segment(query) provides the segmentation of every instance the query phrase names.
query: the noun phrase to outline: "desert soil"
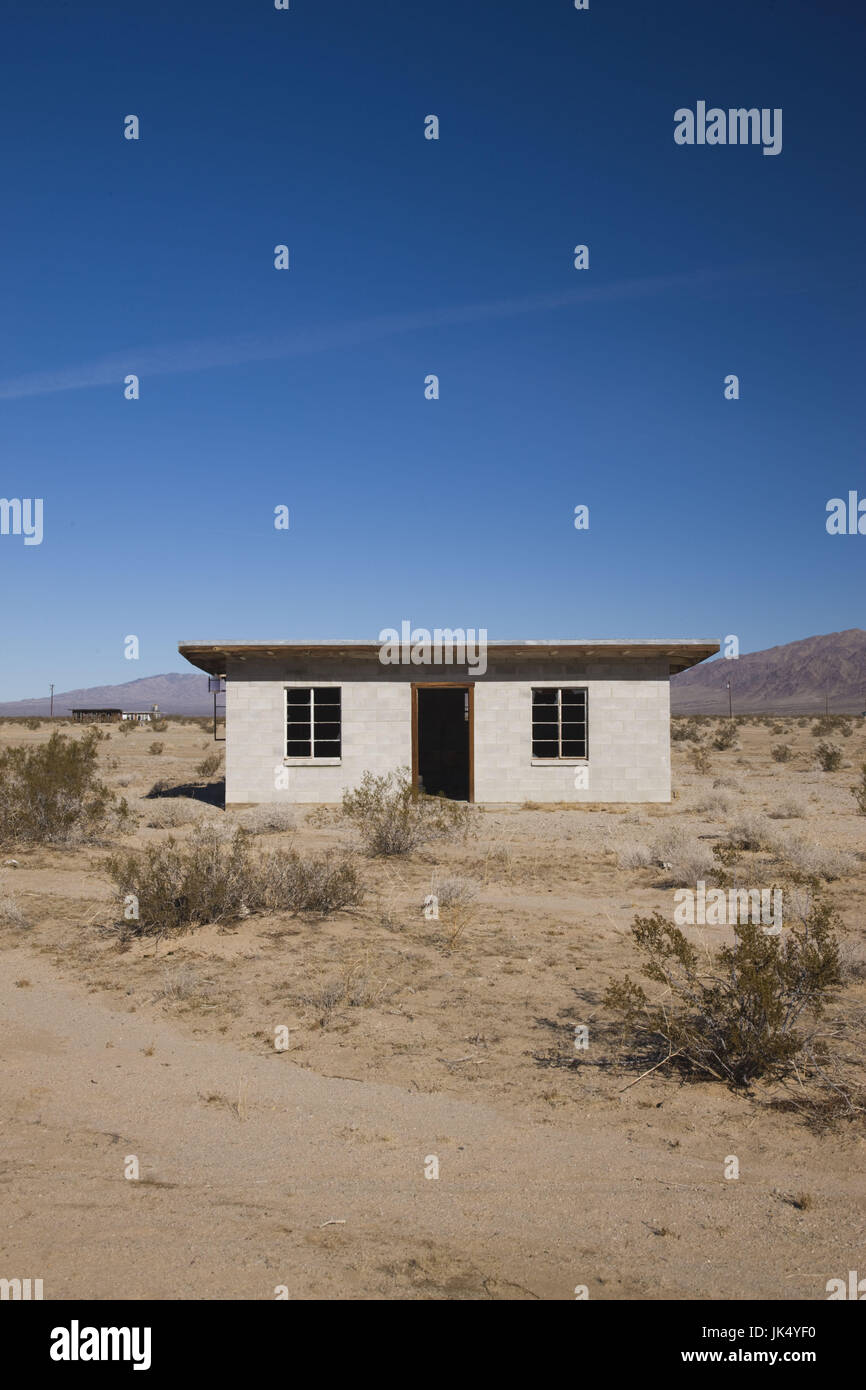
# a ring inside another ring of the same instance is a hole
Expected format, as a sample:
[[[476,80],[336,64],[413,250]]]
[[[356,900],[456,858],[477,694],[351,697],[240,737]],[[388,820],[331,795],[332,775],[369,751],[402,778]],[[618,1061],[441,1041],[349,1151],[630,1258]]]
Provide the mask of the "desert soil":
[[[855,1118],[816,1128],[771,1085],[736,1093],[714,1081],[685,1083],[661,1070],[636,1082],[601,998],[609,981],[637,968],[630,928],[636,915],[672,914],[674,889],[665,870],[639,853],[671,833],[706,849],[748,816],[831,862],[827,891],[841,916],[847,982],[831,1023],[852,1030],[866,1008],[866,834],[849,788],[866,756],[866,728],[830,738],[844,753],[839,772],[818,770],[811,722],[743,723],[735,749],[709,752],[709,770],[697,771],[685,741],[673,744],[675,798],[670,805],[482,809],[474,838],[417,849],[405,860],[358,860],[367,888],[364,905],[321,918],[283,913],[161,938],[126,938],[105,861],[113,849],[185,837],[196,822],[240,819],[190,795],[148,797],[155,781],[201,794],[206,783],[195,767],[215,747],[201,726],[172,720],[165,732],[112,733],[99,747],[103,776],[133,805],[139,823],[108,846],[5,848],[0,856],[0,1116],[4,1131],[0,1277],[43,1278],[45,1298],[273,1299],[281,1286],[292,1299],[571,1299],[580,1285],[595,1299],[823,1299],[828,1279],[866,1268],[866,1132]],[[352,831],[336,812],[299,808],[293,829],[255,835],[255,849],[284,844],[314,852],[351,843]],[[478,896],[437,922],[424,918],[424,897],[455,876],[473,884]],[[0,746],[38,744],[51,730],[0,723]],[[780,857],[771,849],[752,853],[755,886],[774,882]],[[717,945],[724,929],[693,928],[696,943]],[[184,807],[185,826],[165,827],[167,804]],[[575,1025],[589,1027],[589,1048],[575,1050]],[[791,761],[774,762],[770,747],[790,743]],[[289,1029],[289,1050],[274,1050],[279,1026]],[[724,1177],[729,1156],[739,1159],[739,1179]],[[134,1155],[141,1176],[124,1176]]]

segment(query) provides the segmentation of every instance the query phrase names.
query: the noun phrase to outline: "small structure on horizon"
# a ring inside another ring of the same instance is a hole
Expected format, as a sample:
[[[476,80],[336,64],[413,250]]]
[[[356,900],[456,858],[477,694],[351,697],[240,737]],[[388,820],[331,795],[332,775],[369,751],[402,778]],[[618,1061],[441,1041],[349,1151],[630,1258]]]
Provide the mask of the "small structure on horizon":
[[[82,723],[93,723],[116,722],[125,716],[120,708],[110,708],[106,707],[96,708],[73,707],[71,711],[73,722]]]

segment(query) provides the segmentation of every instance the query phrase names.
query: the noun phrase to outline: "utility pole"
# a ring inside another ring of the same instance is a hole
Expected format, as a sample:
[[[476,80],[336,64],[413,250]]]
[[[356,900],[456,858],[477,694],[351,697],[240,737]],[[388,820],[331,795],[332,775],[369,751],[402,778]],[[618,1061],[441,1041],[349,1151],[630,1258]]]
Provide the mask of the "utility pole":
[[[728,691],[729,703],[729,718],[732,718],[732,694],[731,681],[729,677],[726,681],[726,686]]]
[[[50,718],[54,719],[53,718],[53,711],[54,689],[54,683],[50,683]]]
[[[825,691],[825,716],[829,716],[829,691],[827,688]]]

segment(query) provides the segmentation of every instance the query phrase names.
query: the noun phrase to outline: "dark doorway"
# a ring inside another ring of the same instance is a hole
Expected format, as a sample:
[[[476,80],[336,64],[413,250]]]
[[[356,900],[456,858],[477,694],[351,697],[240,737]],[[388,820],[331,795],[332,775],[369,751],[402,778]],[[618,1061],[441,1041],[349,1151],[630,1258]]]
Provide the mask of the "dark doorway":
[[[443,795],[453,800],[470,801],[473,794],[471,768],[472,741],[473,690],[471,686],[414,686],[413,750],[415,783],[428,795]]]

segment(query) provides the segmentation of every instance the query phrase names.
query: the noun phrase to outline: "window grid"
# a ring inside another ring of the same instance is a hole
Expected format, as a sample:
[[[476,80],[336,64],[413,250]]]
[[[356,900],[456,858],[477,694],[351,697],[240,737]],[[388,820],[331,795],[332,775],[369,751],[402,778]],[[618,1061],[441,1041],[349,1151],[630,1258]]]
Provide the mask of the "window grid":
[[[587,720],[587,688],[553,687],[532,689],[532,754],[534,758],[549,760],[586,759],[588,755]]]
[[[286,756],[312,759],[339,759],[341,755],[341,687],[298,687],[286,689]]]

